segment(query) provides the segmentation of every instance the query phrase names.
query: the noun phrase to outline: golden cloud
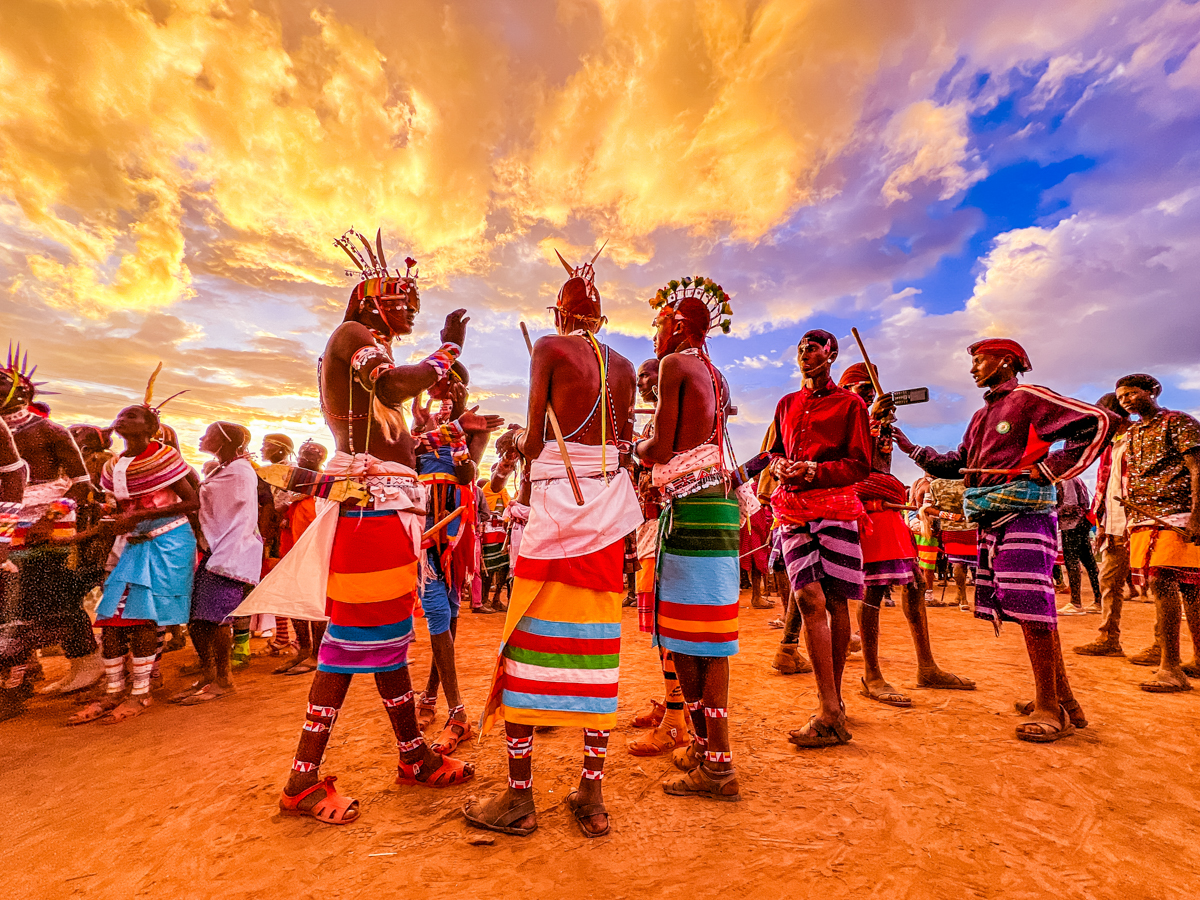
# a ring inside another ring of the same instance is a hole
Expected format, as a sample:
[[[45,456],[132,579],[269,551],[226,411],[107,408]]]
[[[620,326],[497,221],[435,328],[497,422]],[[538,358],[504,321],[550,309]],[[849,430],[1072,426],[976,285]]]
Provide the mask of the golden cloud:
[[[864,98],[897,36],[911,32],[915,3],[865,4],[832,0],[647,4],[630,0],[559,4],[557,20],[540,22],[532,11],[497,13],[485,5],[419,3],[373,9],[369,18],[351,2],[267,7],[245,0],[180,0],[145,5],[77,0],[17,0],[6,5],[0,40],[0,191],[23,211],[22,229],[45,248],[28,256],[20,290],[84,314],[164,308],[193,294],[193,272],[207,271],[244,283],[338,283],[341,267],[329,240],[350,225],[383,230],[419,258],[434,284],[454,275],[488,272],[495,249],[538,225],[561,229],[578,218],[612,241],[612,259],[622,265],[650,260],[655,230],[668,228],[756,241],[812,197],[817,176],[852,141]],[[507,42],[499,17],[525,14],[534,52]]]

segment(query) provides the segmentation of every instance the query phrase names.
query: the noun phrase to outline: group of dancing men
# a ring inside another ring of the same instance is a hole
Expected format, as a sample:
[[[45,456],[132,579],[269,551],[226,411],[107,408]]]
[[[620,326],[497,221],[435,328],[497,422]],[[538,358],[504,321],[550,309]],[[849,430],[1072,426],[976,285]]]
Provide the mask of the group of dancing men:
[[[963,480],[960,516],[977,534],[974,616],[1021,629],[1036,686],[1015,737],[1041,743],[1061,740],[1088,724],[1063,667],[1052,571],[1058,551],[1055,488],[1102,460],[1101,479],[1120,488],[1099,496],[1103,533],[1156,598],[1158,670],[1147,690],[1188,690],[1180,658],[1180,611],[1200,609],[1200,423],[1156,404],[1161,387],[1149,374],[1124,376],[1107,404],[1092,405],[1019,380],[1033,365],[1017,341],[988,337],[969,346],[964,360],[984,397],[958,448],[946,453],[913,444],[896,424],[897,406],[867,362],[848,366],[834,379],[839,340],[824,329],[807,331],[796,350],[803,385],[779,401],[760,456],[737,466],[727,437],[730,387],[707,353],[710,334],[730,330],[732,301],[720,285],[705,276],[674,279],[651,299],[655,358],[636,368],[597,337],[606,323],[592,261],[568,270],[553,309],[555,332],[532,343],[526,428],[467,408],[466,310],[447,315],[439,347],[417,364],[397,364],[391,344],[412,331],[421,308],[415,271],[388,268],[380,240],[364,255],[346,237],[339,242],[362,274],[318,364],[320,405],[337,448],[319,481],[312,520],[296,543],[230,615],[267,613],[329,624],[313,646],[317,661],[299,741],[279,805],[282,812],[340,825],[357,820],[361,809],[320,768],[353,675],[372,674],[398,742],[397,784],[444,788],[470,781],[475,767],[450,755],[462,741],[504,723],[508,785],[492,797],[468,799],[462,813],[472,826],[524,837],[537,829],[532,772],[538,727],[583,728],[582,772],[566,803],[584,835],[597,838],[611,829],[602,789],[610,732],[616,724],[622,607],[629,573],[637,568],[639,623],[662,662],[665,700],[639,722],[653,730],[628,744],[634,754],[669,753],[680,774],[661,785],[668,795],[730,801],[741,799],[730,734],[729,659],[738,652],[739,542],[742,526],[765,503],[770,509],[771,566],[785,572],[790,596],[778,661],[815,674],[819,706],[787,739],[801,749],[849,743],[842,679],[852,635],[850,600],[859,601],[865,696],[902,706],[909,702],[886,682],[878,661],[879,609],[892,588],[898,589],[917,653],[920,687],[971,691],[974,682],[940,669],[931,652],[917,545],[906,521],[911,495],[890,470],[894,447],[935,478]],[[513,566],[508,608],[488,694],[474,725],[458,685],[454,647],[458,608],[456,561],[439,535],[465,526],[459,487],[476,484],[480,459],[496,431],[492,491],[516,473],[517,494],[505,511]],[[425,692],[415,695],[407,664],[417,604],[430,624],[432,672]],[[0,488],[12,495],[17,453],[6,431],[0,444]],[[432,746],[422,735],[434,716],[439,683],[449,704],[446,727]],[[1108,629],[1085,654],[1120,655],[1119,633]],[[634,407],[639,398],[654,405],[651,423],[638,434]],[[20,500],[3,507],[8,521],[19,518]],[[149,534],[158,520],[150,510],[142,516]],[[441,407],[420,406],[424,394]]]

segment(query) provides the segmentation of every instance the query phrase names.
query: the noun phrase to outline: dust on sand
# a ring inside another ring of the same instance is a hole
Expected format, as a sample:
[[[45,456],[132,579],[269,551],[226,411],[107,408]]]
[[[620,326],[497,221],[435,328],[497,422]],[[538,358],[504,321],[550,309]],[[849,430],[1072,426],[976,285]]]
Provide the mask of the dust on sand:
[[[1200,693],[1150,696],[1136,686],[1151,671],[1118,659],[1067,656],[1067,666],[1091,726],[1057,745],[1032,745],[1015,741],[1013,701],[1031,695],[1032,681],[1018,628],[1006,626],[997,640],[990,626],[955,608],[929,610],[935,653],[943,667],[978,680],[976,693],[915,690],[915,661],[903,615],[897,607],[883,612],[882,657],[886,675],[915,698],[909,711],[879,705],[857,694],[862,657],[852,657],[844,679],[852,744],[825,751],[794,751],[785,732],[804,723],[816,700],[811,675],[783,677],[768,667],[779,632],[766,627],[773,612],[743,609],[741,654],[733,660],[730,721],[743,801],[731,805],[664,796],[659,783],[676,772],[666,758],[637,759],[623,751],[629,729],[613,731],[604,784],[613,832],[598,841],[583,838],[562,801],[580,777],[581,735],[566,728],[535,736],[534,774],[540,829],[529,839],[495,835],[493,844],[472,844],[487,833],[467,828],[458,812],[468,794],[489,795],[505,786],[505,750],[499,732],[459,753],[479,767],[475,783],[442,791],[393,785],[395,746],[371,678],[356,679],[327,751],[325,773],[339,775],[339,789],[361,800],[362,819],[343,828],[278,815],[276,806],[299,732],[309,678],[271,676],[272,660],[255,660],[230,698],[192,709],[162,704],[124,725],[63,728],[72,701],[34,701],[25,717],[0,725],[0,742],[10,772],[0,896],[27,898],[378,898],[400,895],[489,897],[806,897],[1193,898],[1197,880],[1196,826],[1200,819]],[[465,615],[458,638],[460,677],[474,717],[484,696],[502,623],[499,616]],[[626,609],[620,720],[662,693],[656,655]],[[1151,641],[1153,608],[1127,604],[1125,649],[1133,653]],[[1061,621],[1064,647],[1092,640],[1098,617],[1082,616]],[[177,670],[191,650],[166,657],[167,693],[183,684]],[[427,674],[427,642],[413,651],[415,679]]]

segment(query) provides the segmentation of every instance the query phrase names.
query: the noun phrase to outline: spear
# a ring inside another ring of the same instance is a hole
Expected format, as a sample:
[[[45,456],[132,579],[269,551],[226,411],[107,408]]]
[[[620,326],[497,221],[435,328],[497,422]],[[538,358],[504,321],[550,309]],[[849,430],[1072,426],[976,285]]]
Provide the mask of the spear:
[[[571,463],[563,435],[555,413],[548,397],[546,403],[546,412],[563,460],[570,485],[577,505],[584,507],[585,503],[577,476]],[[520,327],[531,357],[533,352],[533,345],[527,328],[524,322],[520,322]]]

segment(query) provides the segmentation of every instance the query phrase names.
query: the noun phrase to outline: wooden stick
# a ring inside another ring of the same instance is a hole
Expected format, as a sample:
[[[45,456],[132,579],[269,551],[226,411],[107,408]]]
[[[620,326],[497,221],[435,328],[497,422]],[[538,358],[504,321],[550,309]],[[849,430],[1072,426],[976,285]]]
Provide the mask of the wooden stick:
[[[460,506],[441,520],[424,532],[422,536],[423,541],[429,538],[447,526],[464,512],[465,506]]]
[[[907,511],[917,511],[919,508],[915,506],[895,503],[884,500],[882,504],[884,508],[889,509]]]
[[[553,408],[547,396],[546,407],[546,413],[560,451],[575,501],[578,506],[584,506],[585,502],[577,476],[572,465],[563,435]],[[533,345],[527,328],[524,322],[520,322],[520,328],[526,342],[528,351],[531,357],[533,353]]]
[[[1178,527],[1155,515],[1142,507],[1123,498],[1117,498],[1118,502],[1128,509],[1140,515],[1148,518],[1163,527],[1175,532],[1186,540],[1192,540],[1193,536],[1190,531]]]
[[[883,392],[873,366],[866,351],[865,346],[856,328],[852,328],[852,333],[857,343],[866,365],[870,380],[876,392],[877,398],[882,396]]]

